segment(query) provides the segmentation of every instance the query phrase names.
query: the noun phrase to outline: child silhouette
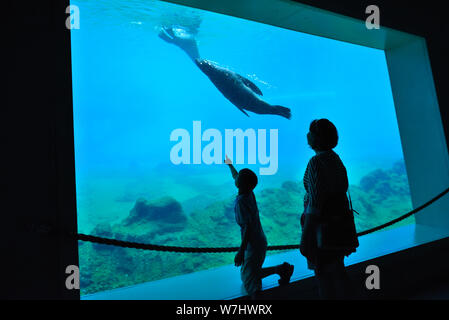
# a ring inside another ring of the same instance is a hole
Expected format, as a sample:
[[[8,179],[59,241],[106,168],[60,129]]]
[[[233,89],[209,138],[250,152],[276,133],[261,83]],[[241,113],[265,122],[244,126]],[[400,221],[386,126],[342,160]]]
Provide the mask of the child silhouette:
[[[234,208],[236,221],[241,230],[241,244],[234,260],[236,266],[241,266],[241,278],[246,291],[252,299],[257,299],[262,288],[262,278],[266,277],[273,274],[277,274],[281,277],[278,281],[281,286],[289,283],[294,267],[286,262],[277,266],[262,268],[266,253],[267,247],[267,240],[261,225],[256,199],[253,190],[257,186],[258,180],[257,175],[249,169],[243,169],[238,172],[234,167],[231,161],[226,154],[225,164],[229,166],[233,178],[238,189],[238,194],[236,198]]]

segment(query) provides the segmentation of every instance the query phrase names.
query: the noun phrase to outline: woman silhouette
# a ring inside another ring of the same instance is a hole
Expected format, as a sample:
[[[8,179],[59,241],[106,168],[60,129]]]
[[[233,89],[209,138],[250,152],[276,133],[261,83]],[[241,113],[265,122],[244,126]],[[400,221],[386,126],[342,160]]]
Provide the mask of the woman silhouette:
[[[348,294],[348,285],[344,262],[344,257],[355,251],[358,244],[353,223],[353,217],[346,194],[348,187],[348,181],[346,169],[338,155],[332,150],[338,144],[338,133],[336,128],[328,119],[312,120],[307,136],[308,144],[317,153],[309,160],[303,181],[306,192],[304,203],[304,212],[301,217],[302,234],[301,238],[300,251],[307,259],[309,269],[314,270],[318,284],[320,297],[324,299],[343,298]]]

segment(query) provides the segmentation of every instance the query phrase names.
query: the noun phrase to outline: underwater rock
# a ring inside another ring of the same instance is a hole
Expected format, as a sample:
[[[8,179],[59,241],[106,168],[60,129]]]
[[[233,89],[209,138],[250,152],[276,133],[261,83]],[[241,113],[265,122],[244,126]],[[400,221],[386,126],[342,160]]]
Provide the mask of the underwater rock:
[[[217,201],[207,206],[206,208],[194,211],[191,216],[193,220],[202,224],[208,224],[213,223],[213,225],[219,225],[224,227],[235,226],[234,205],[234,197],[225,200]]]
[[[360,187],[363,191],[368,192],[372,191],[380,181],[381,182],[389,181],[390,178],[388,173],[385,171],[381,169],[377,169],[363,177],[360,181]]]
[[[106,224],[98,225],[92,232],[96,235],[137,242],[179,246],[208,247],[238,246],[241,240],[240,230],[235,221],[234,212],[234,204],[235,196],[222,196],[220,201],[218,197],[211,203],[201,202],[199,206],[190,212],[185,210],[177,200],[167,197],[151,201],[143,199],[137,200],[129,215],[122,223],[110,225]],[[213,255],[205,254],[174,254],[146,251],[85,243],[80,249],[80,255],[82,294],[90,293],[169,277],[233,263],[234,253]],[[409,196],[402,196],[409,193],[404,164],[399,162],[391,168],[374,171],[362,178],[360,185],[351,185],[350,190],[354,208],[361,214],[354,216],[358,232],[377,226],[398,216],[411,208]],[[305,191],[301,181],[286,181],[278,188],[259,188],[256,195],[262,226],[270,244],[298,244],[301,236],[300,217],[303,210],[303,200]],[[194,202],[199,199],[191,199],[190,207],[194,208]],[[208,193],[207,202],[211,200]]]
[[[224,214],[229,220],[234,221],[235,221],[235,214],[234,210],[235,206],[235,200],[236,199],[232,198],[224,203]]]
[[[143,197],[144,195],[144,193],[143,192],[138,194],[133,194],[132,192],[128,192],[127,190],[127,192],[121,195],[116,197],[115,200],[117,202],[134,202],[137,197]]]
[[[392,197],[402,197],[409,196],[410,193],[404,163],[402,162],[396,162],[391,169],[386,170],[382,169],[378,169],[364,176],[360,181],[360,189],[365,192],[370,194],[370,201],[373,203],[378,204]]]
[[[148,201],[142,198],[138,199],[135,204],[128,217],[124,220],[124,224],[127,225],[144,222],[159,222],[171,224],[184,224],[187,219],[183,211],[180,203],[171,197],[164,197],[153,201]]]
[[[286,181],[282,183],[282,188],[287,190],[288,191],[296,192],[299,193],[303,193],[304,191],[304,187],[302,183],[294,181]]]
[[[99,237],[108,238],[114,238],[114,236],[112,228],[110,224],[106,223],[101,223],[97,225],[96,225],[94,229],[92,230],[92,234]],[[115,249],[115,247],[107,245],[95,243],[92,243],[92,247],[96,250],[100,250],[104,251],[105,250],[109,250],[110,251]]]
[[[92,231],[93,235],[95,235],[99,237],[110,238],[112,237],[113,233],[110,224],[106,223],[102,223],[95,226],[95,227]]]
[[[410,199],[410,191],[404,163],[402,160],[393,164],[392,168],[386,169],[378,169],[368,174],[361,179],[359,187],[351,185],[350,188],[353,206],[360,214],[355,216],[356,227],[358,231],[366,230],[379,225],[396,218],[412,209],[412,205]],[[410,223],[414,222],[414,217],[410,217],[390,227],[393,228]]]
[[[92,234],[98,237],[113,239],[117,237],[117,234],[113,231],[113,227],[108,223],[101,223],[96,225],[94,229],[92,230]],[[107,251],[113,251],[117,249],[117,247],[104,244],[95,243],[91,243],[94,250]]]
[[[406,171],[405,164],[403,161],[399,161],[394,163],[392,168],[391,171],[396,174],[399,175],[406,175]]]
[[[217,197],[212,196],[208,194],[201,194],[186,200],[182,202],[182,206],[183,208],[185,213],[189,214],[194,211],[197,210],[201,210],[214,203],[217,201]]]

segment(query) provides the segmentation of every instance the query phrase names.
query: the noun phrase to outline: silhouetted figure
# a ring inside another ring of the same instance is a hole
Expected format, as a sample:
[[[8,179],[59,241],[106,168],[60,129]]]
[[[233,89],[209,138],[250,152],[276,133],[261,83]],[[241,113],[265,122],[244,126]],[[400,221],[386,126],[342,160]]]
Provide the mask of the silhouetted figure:
[[[277,266],[262,268],[266,253],[267,247],[267,241],[261,225],[258,208],[253,190],[256,186],[258,182],[258,178],[254,172],[248,169],[242,169],[238,173],[227,156],[225,162],[229,166],[236,185],[239,191],[235,203],[235,215],[236,221],[241,229],[241,245],[235,257],[234,261],[236,266],[241,266],[241,278],[248,295],[253,299],[257,299],[262,286],[262,278],[275,274],[281,276],[278,281],[281,286],[289,283],[294,267],[286,262]]]
[[[336,299],[351,298],[350,285],[345,270],[344,257],[355,251],[358,244],[353,217],[346,194],[348,187],[348,181],[346,169],[338,155],[332,150],[338,144],[338,133],[334,125],[328,119],[312,120],[307,136],[308,144],[317,153],[309,160],[303,181],[306,192],[304,203],[304,212],[301,217],[302,234],[301,238],[300,251],[307,259],[309,269],[313,269],[318,283],[320,298],[325,299]]]

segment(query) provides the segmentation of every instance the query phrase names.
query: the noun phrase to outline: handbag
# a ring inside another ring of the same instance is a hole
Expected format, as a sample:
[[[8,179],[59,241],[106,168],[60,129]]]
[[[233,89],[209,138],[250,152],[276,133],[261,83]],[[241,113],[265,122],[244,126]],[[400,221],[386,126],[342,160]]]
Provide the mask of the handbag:
[[[350,195],[348,189],[348,197],[344,196],[339,196],[329,199],[328,204],[324,210],[322,215],[317,219],[316,228],[316,240],[317,248],[321,250],[332,251],[341,251],[346,257],[357,250],[356,249],[359,245],[354,219],[354,212],[358,214],[358,212],[353,209]]]

